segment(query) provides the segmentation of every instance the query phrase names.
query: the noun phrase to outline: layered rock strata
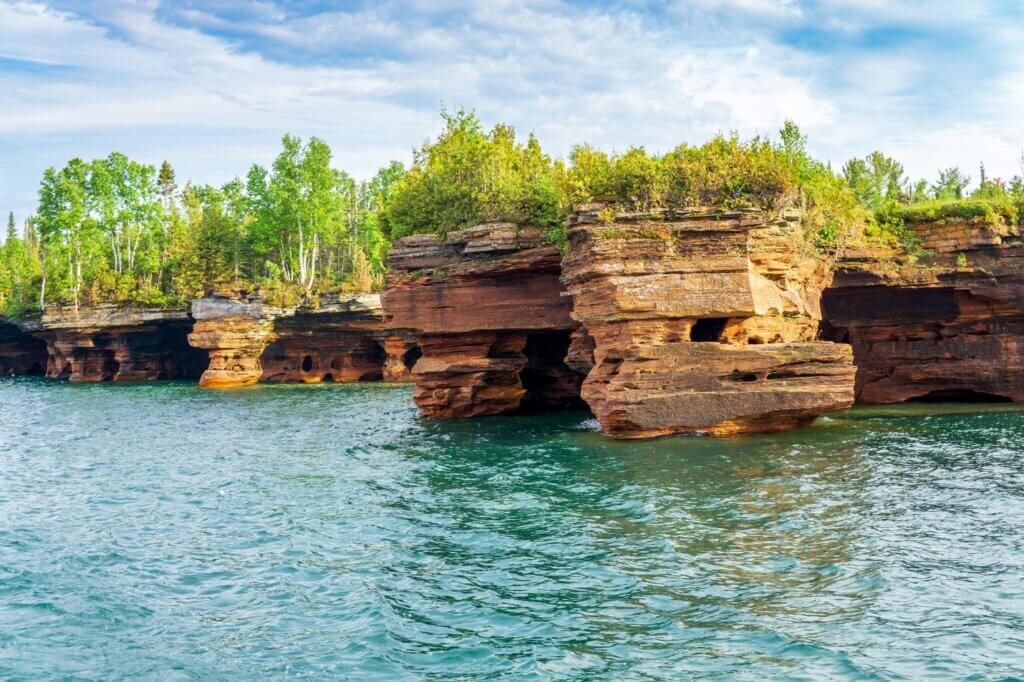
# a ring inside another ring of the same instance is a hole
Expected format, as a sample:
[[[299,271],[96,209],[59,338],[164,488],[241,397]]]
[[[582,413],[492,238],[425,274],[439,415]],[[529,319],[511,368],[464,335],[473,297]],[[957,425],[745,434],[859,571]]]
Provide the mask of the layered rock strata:
[[[576,324],[570,315],[571,305],[560,284],[560,249],[548,243],[542,229],[496,222],[450,233],[444,239],[435,235],[415,235],[395,241],[388,260],[390,274],[384,295],[385,325],[392,330],[412,329],[419,335],[422,356],[414,367],[414,399],[423,415],[441,418],[468,417],[583,407],[578,397],[582,375],[564,362]]]
[[[44,375],[48,358],[46,343],[31,333],[40,329],[37,321],[28,323],[0,320],[0,376],[27,375]]]
[[[1024,400],[1024,249],[1016,226],[949,220],[909,225],[932,254],[922,266],[896,251],[884,249],[849,250],[838,263],[833,286],[825,293],[826,336],[852,345],[857,365],[856,395],[859,403],[893,403],[911,400]]]
[[[597,204],[580,207],[570,220],[569,246],[563,262],[563,280],[574,301],[574,317],[582,324],[593,343],[594,366],[583,385],[582,394],[608,436],[642,438],[685,432],[699,432],[717,435],[789,429],[812,421],[821,413],[848,408],[853,402],[854,367],[848,346],[815,340],[820,318],[820,295],[830,276],[828,264],[807,251],[799,211],[789,210],[773,216],[758,210],[689,209],[616,212]]]
[[[256,384],[263,375],[261,357],[267,347],[273,340],[273,319],[284,310],[266,305],[262,300],[243,297],[215,296],[192,301],[191,311],[195,324],[189,336],[191,346],[208,351],[209,365],[200,378],[200,386],[206,388],[236,388]]]
[[[210,363],[199,384],[208,388],[234,388],[260,383],[303,383],[373,381],[410,381],[412,367],[418,359],[416,338],[407,330],[399,329],[384,332],[379,294],[352,296],[325,296],[316,309],[284,309],[270,306],[258,297],[220,296],[193,301],[192,314],[197,322],[189,339],[194,346],[208,351]]]
[[[260,380],[269,383],[301,383],[379,381],[383,380],[385,366],[388,362],[387,341],[382,332],[382,312],[379,295],[369,294],[347,298],[327,297],[317,310],[301,310],[276,318],[273,327],[273,341],[264,351],[261,357],[262,375]],[[392,359],[390,380],[402,380],[404,376],[393,374],[395,363]],[[393,341],[391,350],[404,356],[407,349],[394,347]]]
[[[124,381],[195,378],[203,372],[206,357],[189,346],[186,338],[193,323],[186,310],[140,308],[128,305],[110,304],[76,310],[70,307],[50,309],[43,315],[35,334],[45,341],[47,352],[46,376],[53,378],[66,378],[73,382]]]

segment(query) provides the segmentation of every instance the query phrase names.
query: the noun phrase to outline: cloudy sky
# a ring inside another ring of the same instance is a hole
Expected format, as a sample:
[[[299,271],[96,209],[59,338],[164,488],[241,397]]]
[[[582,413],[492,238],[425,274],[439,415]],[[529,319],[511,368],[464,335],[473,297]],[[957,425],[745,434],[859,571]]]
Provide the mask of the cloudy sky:
[[[993,177],[1017,174],[1024,135],[1024,4],[1016,0],[629,0],[607,3],[572,0],[415,0],[410,2],[301,0],[94,0],[41,2],[0,0],[0,210],[14,210],[20,219],[32,209],[41,171],[75,156],[93,158],[117,149],[150,164],[170,159],[181,179],[218,183],[244,173],[252,162],[270,162],[284,132],[325,138],[334,148],[338,166],[362,178],[390,159],[409,160],[412,148],[438,131],[441,106],[475,108],[486,124],[503,121],[536,133],[547,150],[561,156],[577,141],[620,150],[635,144],[662,151],[682,141],[699,142],[719,131],[774,133],[787,117],[796,120],[810,137],[812,152],[836,165],[877,148],[901,159],[912,175],[932,178],[940,167],[961,164],[973,178],[982,159]]]

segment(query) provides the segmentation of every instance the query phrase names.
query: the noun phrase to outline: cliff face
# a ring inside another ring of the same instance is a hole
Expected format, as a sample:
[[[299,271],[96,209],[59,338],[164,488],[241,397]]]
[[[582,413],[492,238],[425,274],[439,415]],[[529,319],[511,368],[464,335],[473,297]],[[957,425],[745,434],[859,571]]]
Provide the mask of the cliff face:
[[[892,403],[910,400],[1024,400],[1024,247],[1015,238],[1018,229],[1001,225],[990,226],[960,221],[938,221],[911,225],[923,244],[935,254],[930,266],[912,265],[893,252],[864,250],[847,253],[838,264],[834,284],[825,294],[826,335],[852,345],[857,363],[857,400],[864,403]]]
[[[45,341],[48,354],[46,374],[52,378],[66,378],[73,382],[114,381],[136,381],[198,377],[205,367],[205,356],[188,346],[187,335],[193,323],[185,310],[150,309],[111,304],[76,311],[70,308],[60,308],[46,311],[35,334]]]
[[[424,416],[450,418],[580,407],[579,394],[581,375],[567,367],[564,361],[576,323],[570,318],[571,301],[561,294],[559,249],[547,243],[540,229],[497,222],[451,233],[444,240],[434,235],[415,235],[395,241],[388,259],[390,273],[383,299],[387,329],[413,329],[419,336],[422,355],[413,370],[415,383],[414,398]]]
[[[387,356],[382,330],[382,312],[379,295],[364,295],[345,299],[330,298],[316,311],[297,311],[291,315],[279,317],[273,325],[273,342],[265,348],[260,358],[262,369],[261,381],[271,383],[317,383],[325,381],[350,382],[382,380]]]
[[[261,301],[238,298],[211,297],[193,300],[191,311],[195,324],[188,338],[190,344],[194,347],[208,351],[209,365],[200,378],[200,386],[206,388],[231,388],[247,386],[257,383],[263,374],[260,358],[272,339],[274,317],[283,311],[264,305]]]
[[[265,305],[260,299],[214,297],[193,301],[192,312],[196,322],[189,339],[192,344],[209,352],[210,366],[200,379],[200,386],[211,388],[241,387],[258,383],[303,383],[371,381],[409,381],[411,367],[418,360],[415,336],[405,330],[397,329],[386,333],[383,328],[380,296],[370,294],[349,297],[327,296],[318,309],[281,309]]]
[[[0,320],[0,376],[21,375],[41,375],[45,373],[47,362],[47,350],[45,342],[33,336],[31,332],[39,329],[38,323],[24,324]]]
[[[581,338],[575,348],[593,344],[594,366],[583,385],[583,395],[608,435],[628,438],[649,437],[682,432],[703,432],[717,435],[786,429],[810,422],[821,413],[849,407],[853,401],[854,371],[849,347],[815,340],[820,316],[820,293],[829,280],[828,264],[805,252],[799,214],[791,211],[774,220],[760,211],[664,210],[608,216],[600,205],[582,206],[571,220],[569,249],[563,261],[563,280],[574,301],[574,317],[581,322],[591,340]]]

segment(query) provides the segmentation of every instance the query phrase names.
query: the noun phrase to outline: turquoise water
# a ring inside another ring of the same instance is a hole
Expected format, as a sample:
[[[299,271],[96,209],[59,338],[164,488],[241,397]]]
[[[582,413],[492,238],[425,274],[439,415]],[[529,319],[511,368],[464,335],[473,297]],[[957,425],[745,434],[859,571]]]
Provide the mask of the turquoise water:
[[[627,444],[600,438],[586,414],[431,423],[418,420],[406,386],[267,387],[228,393],[202,392],[188,384],[73,385],[32,380],[0,381],[0,678],[7,679],[505,679],[1007,679],[1024,672],[1024,413],[1009,409],[935,406],[855,411],[795,433],[721,441],[689,437]]]

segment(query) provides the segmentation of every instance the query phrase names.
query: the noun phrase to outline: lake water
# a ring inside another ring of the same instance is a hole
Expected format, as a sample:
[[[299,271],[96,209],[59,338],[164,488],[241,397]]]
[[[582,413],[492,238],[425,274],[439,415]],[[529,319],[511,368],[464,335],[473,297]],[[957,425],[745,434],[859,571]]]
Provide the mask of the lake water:
[[[76,385],[21,379],[0,381],[0,679],[440,679],[1012,679],[1024,669],[1024,414],[1008,406],[925,406],[856,410],[793,433],[728,440],[679,437],[647,442],[612,442],[595,433],[586,413],[435,423],[418,420],[408,387],[379,385],[283,386],[206,393],[189,384]]]

